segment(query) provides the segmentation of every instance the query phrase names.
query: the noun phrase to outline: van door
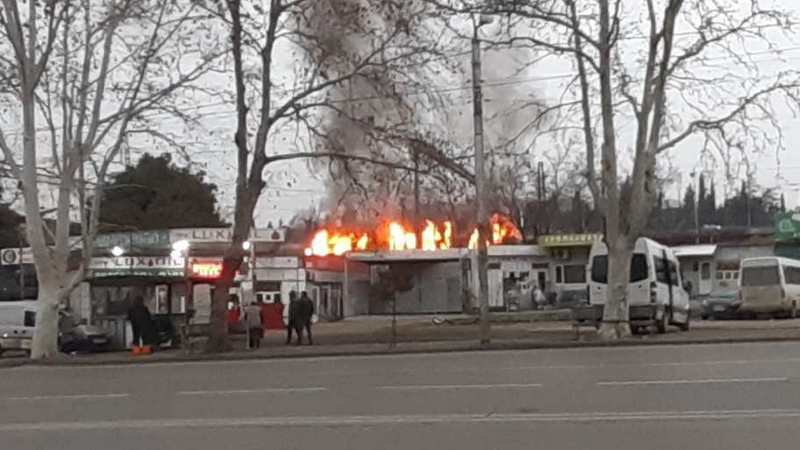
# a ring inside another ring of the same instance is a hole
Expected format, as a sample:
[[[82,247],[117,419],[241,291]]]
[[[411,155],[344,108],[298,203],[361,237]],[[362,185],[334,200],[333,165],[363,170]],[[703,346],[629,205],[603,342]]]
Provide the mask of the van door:
[[[650,303],[650,283],[653,276],[653,257],[644,253],[633,253],[631,260],[630,271],[630,276],[628,288],[628,297],[629,305],[644,305]]]

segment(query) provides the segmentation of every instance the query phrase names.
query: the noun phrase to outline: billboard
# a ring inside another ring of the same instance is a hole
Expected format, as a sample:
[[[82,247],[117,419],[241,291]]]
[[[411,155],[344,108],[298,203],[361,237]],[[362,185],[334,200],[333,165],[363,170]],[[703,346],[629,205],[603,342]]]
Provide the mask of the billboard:
[[[788,212],[779,214],[776,218],[776,229],[775,240],[779,242],[792,241],[800,241],[800,212]]]

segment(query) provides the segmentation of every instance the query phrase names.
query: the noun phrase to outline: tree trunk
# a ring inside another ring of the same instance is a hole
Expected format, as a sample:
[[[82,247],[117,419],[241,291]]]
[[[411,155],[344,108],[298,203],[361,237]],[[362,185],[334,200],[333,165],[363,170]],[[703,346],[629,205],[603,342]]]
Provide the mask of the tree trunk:
[[[210,325],[209,338],[206,345],[206,352],[211,353],[220,353],[230,350],[231,346],[228,334],[226,319],[226,313],[229,296],[229,288],[233,282],[218,280],[214,285],[214,292],[212,296],[211,303]]]
[[[227,303],[230,297],[229,290],[233,283],[234,275],[241,262],[240,258],[237,264],[234,258],[230,258],[226,257],[223,261],[222,277],[214,283],[214,290],[211,301],[210,322],[209,338],[206,345],[206,353],[219,353],[229,351],[232,347],[230,342],[226,320]]]
[[[624,235],[613,240],[609,239],[608,246],[608,279],[606,301],[602,322],[599,333],[602,339],[611,340],[627,337],[631,334],[629,322],[629,305],[627,297],[627,292],[630,276],[630,263],[632,255],[632,247]]]
[[[484,221],[478,224],[479,234],[477,246],[478,247],[477,254],[479,293],[480,340],[481,345],[486,345],[490,344],[491,336],[491,328],[489,314],[488,270],[488,250],[486,241],[489,239],[489,228],[487,223]]]
[[[31,352],[31,359],[49,359],[58,355],[58,307],[60,303],[60,297],[63,291],[55,280],[45,278],[39,280],[39,284],[38,309],[36,317],[35,328]]]

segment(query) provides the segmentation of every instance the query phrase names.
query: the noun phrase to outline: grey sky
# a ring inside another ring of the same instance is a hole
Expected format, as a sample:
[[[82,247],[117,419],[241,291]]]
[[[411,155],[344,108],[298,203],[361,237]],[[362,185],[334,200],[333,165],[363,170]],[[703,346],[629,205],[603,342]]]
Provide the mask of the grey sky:
[[[305,161],[295,161],[272,166],[270,172],[271,180],[258,209],[257,220],[259,224],[282,219],[287,220],[299,210],[313,206],[325,198],[324,176],[312,174]],[[783,130],[786,150],[778,154],[777,149],[767,151],[752,159],[752,166],[756,168],[756,181],[761,187],[778,189],[786,195],[788,206],[800,207],[800,150],[796,149],[800,141],[800,122],[787,108],[780,111],[779,121]],[[220,201],[228,209],[233,202],[233,190],[235,157],[230,138],[235,126],[232,114],[216,107],[209,110],[204,125],[214,136],[208,136],[208,145],[197,150],[194,159],[198,165],[206,168],[212,181],[220,186]],[[489,109],[515,95],[523,96],[533,94],[546,100],[558,93],[560,80],[556,76],[569,73],[569,66],[545,61],[527,73],[513,76],[510,70],[505,71],[493,66],[486,70],[484,80],[487,85],[485,91]],[[712,160],[699,158],[697,151],[703,143],[697,139],[691,139],[672,151],[668,158],[669,163],[679,175],[668,192],[669,197],[677,198],[690,181],[690,173],[699,169],[715,178],[720,195],[724,190],[724,170]],[[775,47],[783,51],[779,54],[765,54],[758,57],[768,73],[770,65],[800,64],[800,39],[775,42]],[[458,121],[458,126],[467,136],[471,129],[468,120],[471,110],[470,93],[465,83],[465,90],[452,92],[454,109],[463,108],[465,119]],[[792,11],[800,17],[800,6],[796,0],[774,0],[775,4]],[[291,145],[276,136],[273,143],[279,151],[291,151]],[[620,146],[629,146],[631,141],[622,136]],[[505,86],[492,86],[493,82],[510,82]],[[547,149],[534,149],[534,155]],[[728,185],[731,192],[739,187]],[[493,55],[487,55],[487,60],[491,61]],[[488,128],[497,125],[489,123]]]

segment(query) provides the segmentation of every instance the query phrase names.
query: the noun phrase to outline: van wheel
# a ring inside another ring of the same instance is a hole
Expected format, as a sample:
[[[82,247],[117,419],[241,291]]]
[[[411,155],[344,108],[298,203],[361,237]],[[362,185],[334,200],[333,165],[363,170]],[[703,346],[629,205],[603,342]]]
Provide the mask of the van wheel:
[[[669,320],[668,315],[666,309],[663,314],[661,319],[656,321],[656,327],[659,334],[663,334],[666,333]]]

